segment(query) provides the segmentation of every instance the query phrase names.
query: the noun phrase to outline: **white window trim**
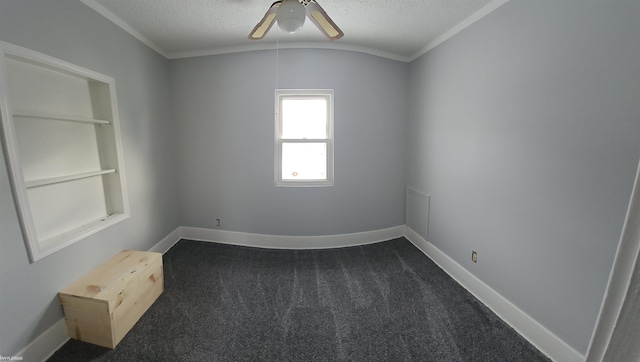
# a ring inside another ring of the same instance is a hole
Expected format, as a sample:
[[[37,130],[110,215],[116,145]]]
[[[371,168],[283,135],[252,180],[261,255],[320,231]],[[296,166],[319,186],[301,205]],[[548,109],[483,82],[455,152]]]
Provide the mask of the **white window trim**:
[[[334,182],[334,100],[332,89],[276,89],[275,94],[275,140],[274,144],[275,154],[275,185],[283,187],[312,187],[333,186]],[[303,98],[306,96],[319,96],[327,98],[328,109],[327,139],[285,139],[281,138],[281,132],[282,128],[280,114],[281,103],[282,99],[299,97]],[[282,180],[282,143],[325,143],[327,146],[327,180]]]

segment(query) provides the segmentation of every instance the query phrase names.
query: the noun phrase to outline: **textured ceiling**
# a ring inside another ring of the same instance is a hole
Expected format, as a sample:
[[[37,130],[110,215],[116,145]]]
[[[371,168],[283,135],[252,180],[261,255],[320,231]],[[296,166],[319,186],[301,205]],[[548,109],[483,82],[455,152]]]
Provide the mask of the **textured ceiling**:
[[[361,51],[398,60],[409,61],[509,0],[316,0],[344,32],[344,37],[336,41],[328,41],[308,19],[303,28],[293,35],[279,30],[275,24],[263,40],[248,40],[247,36],[275,0],[80,0],[169,59],[176,58],[257,49],[274,48],[277,40],[280,47],[312,47],[346,49]]]

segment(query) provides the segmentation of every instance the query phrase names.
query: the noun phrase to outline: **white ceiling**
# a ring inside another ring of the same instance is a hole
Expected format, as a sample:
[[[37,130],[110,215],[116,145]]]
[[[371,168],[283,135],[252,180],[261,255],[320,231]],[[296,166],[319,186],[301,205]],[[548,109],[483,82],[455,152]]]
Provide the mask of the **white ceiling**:
[[[87,5],[169,59],[261,49],[274,49],[277,41],[280,48],[304,47],[354,50],[403,61],[411,61],[509,0],[316,0],[345,33],[342,39],[330,42],[309,20],[296,34],[287,34],[274,25],[263,40],[247,40],[249,33],[265,13],[274,0],[80,0]]]

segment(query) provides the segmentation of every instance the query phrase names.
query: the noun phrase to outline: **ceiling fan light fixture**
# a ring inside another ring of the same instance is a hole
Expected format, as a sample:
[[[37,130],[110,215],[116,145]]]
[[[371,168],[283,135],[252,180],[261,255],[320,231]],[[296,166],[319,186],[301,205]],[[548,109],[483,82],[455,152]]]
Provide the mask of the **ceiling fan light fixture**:
[[[293,34],[303,26],[306,17],[326,36],[331,40],[336,40],[341,38],[344,34],[341,30],[318,3],[314,0],[276,0],[269,8],[263,17],[253,29],[247,38],[250,40],[256,40],[263,39],[273,24],[277,21],[280,28],[288,33]]]
[[[304,23],[306,15],[306,10],[304,5],[297,0],[283,0],[282,4],[278,7],[276,17],[280,29],[289,33],[294,33],[302,27]]]

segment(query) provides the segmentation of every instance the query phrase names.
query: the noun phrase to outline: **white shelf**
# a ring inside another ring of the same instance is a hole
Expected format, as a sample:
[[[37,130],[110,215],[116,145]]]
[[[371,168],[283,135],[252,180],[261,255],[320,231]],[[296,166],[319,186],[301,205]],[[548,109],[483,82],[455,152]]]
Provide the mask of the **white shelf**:
[[[0,136],[3,140],[13,195],[30,261],[34,262],[81,239],[130,217],[121,142],[115,82],[112,78],[40,53],[0,41]]]
[[[28,118],[48,120],[65,121],[73,122],[94,124],[103,125],[111,125],[111,121],[95,119],[90,118],[72,117],[53,115],[42,114],[21,112],[19,113],[13,113],[13,118]]]
[[[48,178],[29,181],[25,181],[25,185],[27,189],[32,188],[54,184],[64,182],[76,180],[85,178],[98,176],[106,174],[115,173],[117,169],[107,169],[109,170],[104,170],[82,173],[70,175]]]
[[[86,237],[123,220],[129,216],[122,214],[110,214],[99,218],[93,221],[77,227],[73,229],[68,230],[63,233],[41,241],[40,242],[45,251],[43,256],[48,255]]]

